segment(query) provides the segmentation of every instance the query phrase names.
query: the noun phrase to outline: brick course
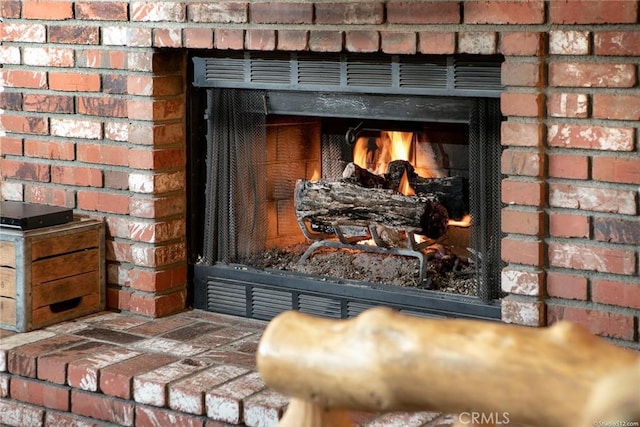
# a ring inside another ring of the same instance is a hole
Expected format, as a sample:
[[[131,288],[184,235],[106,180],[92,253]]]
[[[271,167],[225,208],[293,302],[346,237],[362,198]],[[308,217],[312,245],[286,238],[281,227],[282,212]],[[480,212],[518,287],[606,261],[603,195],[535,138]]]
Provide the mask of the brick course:
[[[604,307],[592,308],[587,308],[583,306],[570,306],[561,304],[549,303],[548,311],[549,323],[552,324],[561,319],[571,321],[579,324],[588,329],[591,333],[608,337],[626,340],[633,340],[637,335],[632,323],[635,321],[632,315],[608,311]]]
[[[562,1],[550,3],[549,12],[551,23],[564,24],[604,24],[627,23],[635,23],[637,19],[638,6],[637,2],[630,2],[623,0],[578,0],[569,2]]]
[[[151,426],[175,424],[182,426],[258,426],[273,422],[281,416],[288,401],[285,397],[266,389],[254,366],[246,367],[239,363],[245,358],[255,358],[256,344],[266,323],[257,321],[244,322],[234,317],[194,311],[159,320],[105,312],[53,326],[49,330],[20,334],[9,332],[3,338],[0,348],[15,360],[10,364],[16,368],[0,375],[0,424],[15,426],[101,425],[103,422],[126,426]],[[28,356],[34,372],[50,369],[52,360],[66,361],[68,383],[33,378],[30,371],[19,367],[13,355]],[[216,333],[220,339],[210,341],[210,345],[196,345],[206,333]],[[234,353],[234,359],[223,360],[215,357],[216,351]],[[220,413],[210,405],[218,398],[225,406]],[[234,409],[238,411],[236,421],[227,422]],[[107,348],[103,344],[104,340],[112,342]],[[369,414],[369,419],[377,418],[376,414]],[[238,337],[254,337],[249,341]]]
[[[10,383],[9,393],[12,399],[38,406],[61,411],[69,411],[70,390],[66,387],[51,384],[45,382],[14,377]]]
[[[460,22],[461,11],[460,4],[454,1],[440,2],[424,1],[426,2],[411,2],[395,1],[388,3],[386,7],[387,21],[392,24],[456,24]]]
[[[588,279],[582,275],[568,273],[550,272],[547,277],[547,291],[549,296],[566,299],[586,300],[588,296]]]
[[[37,358],[43,355],[57,350],[66,347],[81,343],[83,339],[78,337],[61,335],[46,339],[40,340],[32,344],[27,344],[8,351],[7,364],[7,370],[11,373],[25,377],[36,378],[37,374]]]
[[[544,2],[539,0],[534,0],[525,2],[512,1],[492,2],[466,2],[464,5],[464,22],[470,24],[539,24],[544,22]]]

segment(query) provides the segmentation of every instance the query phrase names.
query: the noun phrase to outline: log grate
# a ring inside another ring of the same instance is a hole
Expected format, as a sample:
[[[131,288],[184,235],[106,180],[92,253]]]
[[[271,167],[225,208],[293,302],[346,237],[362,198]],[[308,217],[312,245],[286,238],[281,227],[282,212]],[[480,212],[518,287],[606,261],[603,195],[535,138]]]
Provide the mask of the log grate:
[[[419,262],[419,280],[423,282],[426,278],[426,265],[427,259],[422,250],[428,246],[428,242],[419,242],[416,240],[415,233],[411,231],[404,231],[406,238],[406,248],[396,247],[387,247],[387,245],[381,238],[377,230],[378,226],[375,224],[370,224],[366,227],[356,227],[367,231],[364,233],[360,233],[356,236],[352,235],[346,230],[354,228],[353,224],[346,224],[332,223],[332,229],[337,239],[327,238],[325,234],[312,231],[311,225],[307,221],[299,220],[298,222],[301,230],[307,239],[313,242],[304,253],[298,262],[299,264],[303,264],[315,251],[323,247],[355,250],[372,253],[404,256],[417,258]],[[365,241],[373,241],[374,245],[368,244],[361,244]]]

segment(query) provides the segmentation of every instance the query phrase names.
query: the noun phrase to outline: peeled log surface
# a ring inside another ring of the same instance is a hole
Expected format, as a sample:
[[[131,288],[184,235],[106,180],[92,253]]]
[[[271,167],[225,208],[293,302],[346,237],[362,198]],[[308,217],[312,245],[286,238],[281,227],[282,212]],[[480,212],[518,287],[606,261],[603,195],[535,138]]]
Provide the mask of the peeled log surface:
[[[361,186],[369,188],[393,188],[388,186],[388,183],[384,176],[380,176],[372,173],[352,162],[348,164],[343,172],[343,179],[348,179],[353,181]],[[395,188],[398,188],[397,184]]]
[[[416,174],[414,168],[409,161],[396,160],[389,163],[387,173],[383,176],[376,175],[350,162],[343,172],[343,178],[364,187],[375,188],[397,189],[405,172],[410,185],[415,190],[416,195],[431,198],[435,198],[446,208],[450,218],[458,220],[469,213],[469,199],[468,180],[461,176],[457,176],[434,178],[424,178]]]
[[[640,414],[640,355],[592,335],[581,326],[567,322],[559,322],[548,328],[533,328],[494,322],[458,319],[426,319],[405,315],[388,308],[376,307],[348,320],[324,319],[292,311],[282,313],[272,320],[262,335],[257,354],[257,367],[268,387],[292,398],[280,427],[313,427],[323,425],[349,426],[345,411],[435,411],[447,413],[475,412],[507,414],[511,422],[543,427],[586,427],[600,424],[623,425],[621,421],[636,422]]]
[[[331,227],[335,222],[356,225],[367,226],[375,223],[386,227],[411,231],[436,239],[445,234],[447,229],[448,217],[446,209],[437,200],[425,197],[405,196],[393,190],[367,188],[348,182],[322,180],[318,181],[298,180],[295,189],[295,206],[296,216],[299,222],[307,220],[313,224]]]
[[[415,191],[417,195],[426,194],[436,196],[441,203],[446,207],[450,218],[455,219],[461,219],[465,214],[469,213],[468,192],[468,181],[465,177],[458,176],[434,178],[424,178],[416,174],[414,168],[409,161],[397,160],[389,163],[388,167],[387,178],[388,181],[387,188],[397,188],[406,171],[408,182]]]
[[[411,184],[418,195],[423,194],[433,194],[437,196],[439,201],[446,207],[450,217],[453,219],[460,219],[465,215],[469,213],[469,199],[468,180],[460,176],[452,176],[454,177],[432,178],[425,178],[417,177]]]

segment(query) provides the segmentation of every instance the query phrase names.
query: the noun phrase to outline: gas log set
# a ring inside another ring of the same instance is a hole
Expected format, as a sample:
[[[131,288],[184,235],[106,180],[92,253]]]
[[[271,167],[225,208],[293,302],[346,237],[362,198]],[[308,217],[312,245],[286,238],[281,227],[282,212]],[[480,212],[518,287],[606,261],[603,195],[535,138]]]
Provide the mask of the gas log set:
[[[432,163],[436,160],[428,151],[417,156],[415,151],[420,149],[412,132],[382,132],[378,138],[364,137],[358,138],[354,145],[354,161],[347,164],[340,179],[298,179],[295,185],[294,196],[295,216],[301,231],[312,244],[305,249],[305,245],[295,245],[288,248],[266,252],[261,267],[277,268],[306,273],[437,290],[470,295],[476,294],[471,276],[475,260],[468,257],[474,252],[468,248],[468,234],[454,243],[450,241],[449,231],[453,226],[459,230],[470,227],[468,181],[464,176],[439,177],[437,168],[418,168],[426,177],[421,176],[408,158],[428,158],[417,164]]]
[[[337,223],[364,225],[368,223],[377,223],[387,227],[423,235],[432,239],[437,239],[446,234],[450,216],[459,217],[466,198],[464,178],[454,177],[425,179],[416,174],[413,167],[408,161],[398,160],[389,163],[388,173],[382,176],[373,174],[353,163],[348,165],[341,181],[315,181],[301,180],[296,184],[295,199],[296,215],[299,221],[308,220],[313,224],[333,226]]]

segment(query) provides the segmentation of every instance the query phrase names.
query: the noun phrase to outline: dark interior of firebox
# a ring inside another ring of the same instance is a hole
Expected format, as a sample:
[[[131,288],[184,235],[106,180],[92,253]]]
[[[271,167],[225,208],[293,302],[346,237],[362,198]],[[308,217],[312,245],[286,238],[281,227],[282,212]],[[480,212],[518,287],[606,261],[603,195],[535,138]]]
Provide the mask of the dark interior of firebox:
[[[255,156],[254,164],[242,166],[260,171],[264,176],[264,188],[260,190],[236,188],[236,192],[255,193],[246,206],[246,211],[262,211],[254,225],[264,228],[257,236],[265,242],[252,245],[252,250],[236,252],[236,256],[222,261],[241,264],[258,269],[276,269],[323,277],[327,280],[345,279],[442,291],[467,295],[476,295],[476,252],[470,242],[473,222],[469,213],[469,129],[466,123],[432,123],[268,115],[265,124],[266,144],[256,144],[264,153]],[[426,236],[412,224],[398,224],[391,218],[387,221],[363,214],[363,204],[374,196],[382,201],[366,208],[384,216],[390,210],[385,201],[389,198],[400,199],[400,204],[422,198],[439,205],[442,198],[455,200],[447,205],[445,232],[438,236]],[[354,191],[356,197],[348,202],[358,214],[358,220],[351,220],[349,209],[337,212],[333,203],[340,203],[344,195],[337,193],[327,207],[327,214],[320,223],[312,216],[301,221],[297,206],[302,196],[296,186],[302,181],[311,183],[350,182],[349,191]],[[418,192],[405,182],[403,189],[390,178],[391,163],[402,166],[405,176],[409,173]],[[354,176],[354,167],[360,172],[359,179]],[[434,190],[431,184],[445,183]],[[257,234],[238,239],[255,239]],[[371,178],[377,183],[369,186]]]

